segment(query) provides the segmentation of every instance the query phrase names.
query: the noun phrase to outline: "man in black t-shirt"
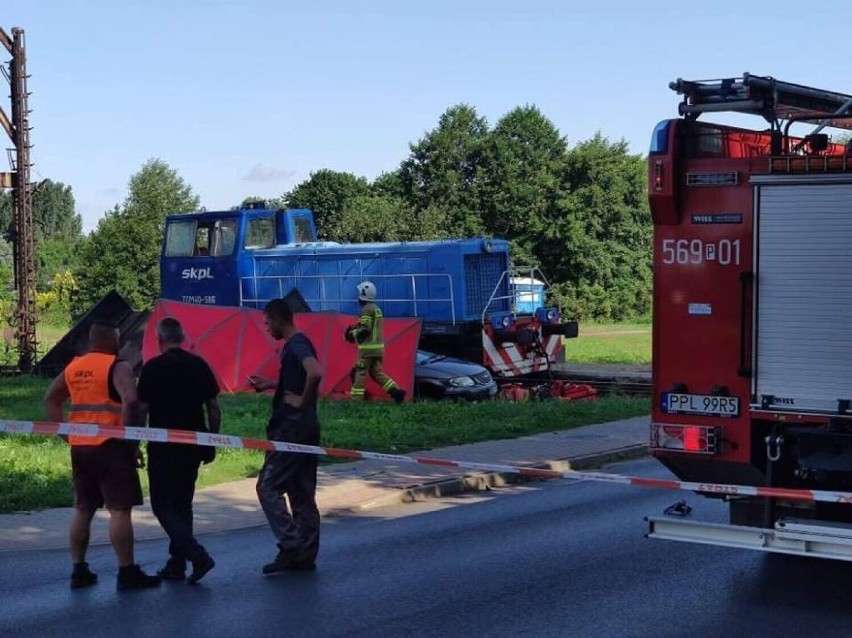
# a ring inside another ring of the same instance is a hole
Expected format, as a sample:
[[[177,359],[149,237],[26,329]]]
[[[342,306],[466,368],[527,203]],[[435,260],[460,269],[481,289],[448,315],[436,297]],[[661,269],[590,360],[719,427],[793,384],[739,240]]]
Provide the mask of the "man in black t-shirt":
[[[174,318],[165,318],[157,325],[157,339],[161,354],[151,359],[143,366],[138,385],[139,400],[148,411],[150,427],[200,431],[219,432],[221,415],[217,398],[219,388],[210,366],[200,357],[181,348],[185,338],[181,324]],[[158,574],[165,579],[184,580],[187,560],[192,563],[193,570],[189,577],[191,585],[199,581],[216,563],[193,536],[193,515],[192,506],[199,465],[213,461],[215,448],[184,444],[148,442],[148,469],[152,510],[170,539],[170,558]]]
[[[258,498],[278,543],[279,552],[274,560],[262,568],[265,575],[287,570],[313,571],[319,547],[320,517],[315,498],[317,478],[317,455],[268,451],[257,481]],[[291,309],[282,298],[269,301],[264,310],[264,320],[269,334],[277,340],[287,340],[281,352],[278,381],[256,377],[249,378],[254,388],[259,391],[275,389],[271,415],[267,427],[267,437],[271,440],[319,446],[319,425],[317,415],[317,394],[322,375],[314,347],[310,340],[295,328]],[[289,498],[289,510],[283,494]]]

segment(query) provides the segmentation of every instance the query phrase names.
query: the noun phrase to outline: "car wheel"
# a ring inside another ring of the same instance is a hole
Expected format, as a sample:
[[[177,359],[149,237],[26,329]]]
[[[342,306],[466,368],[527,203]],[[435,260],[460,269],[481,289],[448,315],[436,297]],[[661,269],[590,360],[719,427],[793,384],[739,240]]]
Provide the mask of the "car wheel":
[[[431,384],[425,383],[415,384],[415,399],[420,401],[427,400],[434,400],[442,398],[442,392]]]

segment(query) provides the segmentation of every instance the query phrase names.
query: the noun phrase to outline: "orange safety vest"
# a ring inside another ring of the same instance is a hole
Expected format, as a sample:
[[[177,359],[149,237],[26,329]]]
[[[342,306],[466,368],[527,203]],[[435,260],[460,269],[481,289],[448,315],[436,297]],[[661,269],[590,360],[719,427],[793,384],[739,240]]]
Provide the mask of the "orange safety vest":
[[[65,382],[70,394],[70,407],[68,417],[68,422],[118,426],[122,426],[122,405],[110,398],[109,387],[110,372],[117,357],[112,354],[93,352],[73,359],[65,369],[64,374]],[[109,437],[92,437],[69,434],[68,441],[72,446],[93,446],[103,444]]]

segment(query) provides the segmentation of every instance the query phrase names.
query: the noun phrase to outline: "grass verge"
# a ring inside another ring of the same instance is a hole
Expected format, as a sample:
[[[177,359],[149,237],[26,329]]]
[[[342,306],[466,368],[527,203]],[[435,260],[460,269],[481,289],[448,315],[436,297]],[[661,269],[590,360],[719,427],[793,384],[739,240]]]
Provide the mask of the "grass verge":
[[[538,402],[514,403],[499,401],[477,403],[425,402],[401,405],[379,403],[321,402],[322,445],[392,453],[402,453],[481,441],[511,438],[649,414],[650,399],[612,396],[589,402]],[[5,512],[71,505],[69,454],[65,443],[54,437],[0,435],[0,512]],[[0,420],[35,420],[44,418],[41,400],[49,380],[26,377],[0,379]],[[265,395],[223,395],[223,432],[236,435],[263,438],[271,399]],[[218,450],[216,462],[201,468],[199,486],[205,486],[257,475],[263,457],[257,452],[242,450]]]
[[[564,340],[569,362],[619,364],[651,365],[651,328],[649,324],[599,324],[581,325],[578,338]]]

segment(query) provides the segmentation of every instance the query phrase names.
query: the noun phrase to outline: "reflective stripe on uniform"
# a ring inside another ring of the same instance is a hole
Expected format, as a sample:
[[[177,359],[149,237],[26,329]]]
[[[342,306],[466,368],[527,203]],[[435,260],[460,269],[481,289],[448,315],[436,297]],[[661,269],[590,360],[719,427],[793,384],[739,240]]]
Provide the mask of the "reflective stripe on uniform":
[[[382,315],[380,309],[376,306],[374,311],[374,315],[372,327],[371,341],[373,344],[377,344],[381,343],[383,347],[383,342],[382,335],[380,334]]]
[[[359,345],[359,349],[361,353],[368,353],[383,352],[384,348],[384,344],[365,343]]]
[[[78,412],[105,412],[122,415],[122,409],[120,405],[110,405],[88,404],[71,404],[69,407],[69,413]]]

